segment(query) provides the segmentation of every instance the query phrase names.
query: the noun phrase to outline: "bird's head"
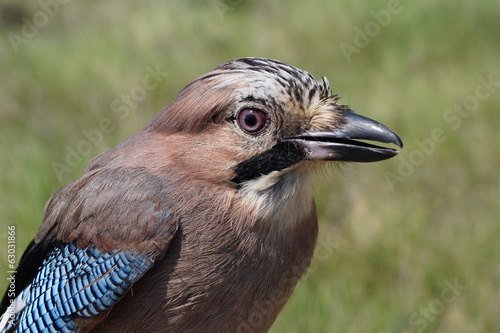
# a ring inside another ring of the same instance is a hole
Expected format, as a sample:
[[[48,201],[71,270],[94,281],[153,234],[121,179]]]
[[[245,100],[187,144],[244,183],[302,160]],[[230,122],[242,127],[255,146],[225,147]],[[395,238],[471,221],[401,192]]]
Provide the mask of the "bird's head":
[[[336,95],[332,95],[327,80],[317,81],[307,72],[278,61],[260,58],[242,58],[225,63],[197,79],[182,90],[175,100],[154,118],[145,130],[159,135],[164,139],[170,162],[185,168],[191,176],[228,187],[240,192],[247,199],[255,202],[263,214],[276,208],[264,204],[272,197],[276,205],[282,205],[284,200],[292,200],[292,204],[308,201],[303,195],[312,195],[312,171],[328,162],[370,162],[384,160],[397,154],[398,150],[366,143],[370,141],[389,143],[402,147],[402,141],[395,133],[380,123],[352,112],[347,106],[339,104]],[[304,193],[297,197],[298,192]]]

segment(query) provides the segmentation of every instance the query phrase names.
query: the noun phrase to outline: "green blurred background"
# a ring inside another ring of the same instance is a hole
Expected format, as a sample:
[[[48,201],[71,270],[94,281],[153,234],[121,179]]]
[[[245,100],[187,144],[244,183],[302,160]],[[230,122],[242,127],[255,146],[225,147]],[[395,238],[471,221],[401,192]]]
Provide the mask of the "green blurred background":
[[[256,1],[234,0],[194,1],[16,1],[0,0],[0,265],[0,286],[3,292],[7,284],[7,226],[15,225],[18,258],[35,233],[42,219],[44,204],[56,189],[76,179],[91,158],[115,145],[144,127],[186,84],[221,63],[241,56],[258,56],[278,59],[308,71],[318,78],[325,75],[343,102],[362,114],[382,122],[401,135],[405,145],[398,157],[374,164],[352,164],[340,172],[319,176],[316,188],[320,226],[320,240],[312,266],[270,331],[275,332],[500,332],[500,250],[499,195],[500,141],[498,137],[500,94],[500,4],[496,1],[319,1]],[[155,71],[157,87],[145,89],[143,79]],[[102,135],[89,139],[97,130]]]

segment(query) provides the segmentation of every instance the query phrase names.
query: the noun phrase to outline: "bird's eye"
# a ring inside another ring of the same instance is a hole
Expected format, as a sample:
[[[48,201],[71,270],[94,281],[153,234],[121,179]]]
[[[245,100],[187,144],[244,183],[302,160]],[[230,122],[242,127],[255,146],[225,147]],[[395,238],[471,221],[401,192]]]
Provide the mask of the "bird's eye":
[[[255,134],[259,132],[266,126],[268,121],[267,114],[263,111],[256,109],[245,108],[239,111],[236,118],[239,126],[246,132],[251,134]]]

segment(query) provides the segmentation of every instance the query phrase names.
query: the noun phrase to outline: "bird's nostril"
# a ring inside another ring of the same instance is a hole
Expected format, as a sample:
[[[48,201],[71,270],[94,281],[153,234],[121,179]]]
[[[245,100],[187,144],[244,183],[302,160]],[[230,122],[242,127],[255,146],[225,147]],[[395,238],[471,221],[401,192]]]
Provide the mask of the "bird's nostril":
[[[92,160],[85,169],[80,179],[58,190],[47,203],[41,228],[22,256],[19,266],[9,279],[11,284],[0,304],[0,332],[25,331],[141,331],[140,326],[156,332],[224,332],[241,330],[249,326],[245,318],[261,318],[258,323],[252,320],[252,331],[267,332],[306,269],[313,255],[318,229],[313,193],[314,164],[334,161],[365,162],[381,161],[396,155],[399,151],[356,140],[390,143],[402,147],[402,140],[385,125],[352,112],[331,93],[326,78],[319,83],[307,72],[275,60],[259,58],[242,58],[223,64],[187,85],[173,102],[157,115],[144,130]]]

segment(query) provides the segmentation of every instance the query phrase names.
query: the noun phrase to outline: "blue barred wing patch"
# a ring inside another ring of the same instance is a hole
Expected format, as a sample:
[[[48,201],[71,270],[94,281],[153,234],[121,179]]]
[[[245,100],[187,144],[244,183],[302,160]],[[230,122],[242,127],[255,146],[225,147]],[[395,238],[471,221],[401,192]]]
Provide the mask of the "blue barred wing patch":
[[[153,264],[154,258],[144,254],[140,255],[125,251],[115,251],[103,253],[93,247],[78,249],[72,241],[53,250],[45,261],[31,284],[16,298],[15,302],[20,309],[16,314],[15,320],[5,327],[5,332],[73,332],[77,329],[74,319],[91,317],[111,308],[115,303],[123,297],[132,284],[140,278]]]

